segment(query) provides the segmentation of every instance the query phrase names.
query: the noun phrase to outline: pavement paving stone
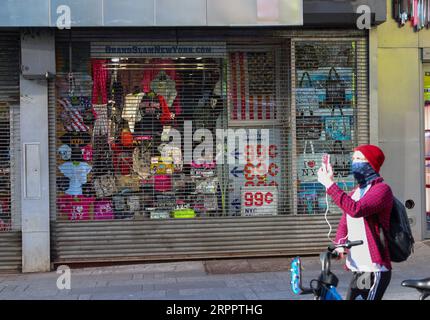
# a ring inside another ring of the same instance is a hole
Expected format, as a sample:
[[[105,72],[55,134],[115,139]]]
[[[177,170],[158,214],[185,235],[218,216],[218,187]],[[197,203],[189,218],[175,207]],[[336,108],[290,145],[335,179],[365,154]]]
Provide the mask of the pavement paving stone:
[[[269,268],[271,259],[211,260],[209,264],[205,261],[176,262],[77,269],[72,269],[71,290],[57,290],[56,283],[59,275],[55,272],[24,274],[0,274],[0,299],[102,299],[154,299],[185,300],[250,299],[248,300],[275,299],[312,300],[312,296],[294,296],[290,289],[289,270],[284,270],[289,264],[290,258],[274,258],[273,269]],[[415,254],[406,262],[393,265],[392,280],[384,298],[388,300],[398,299],[407,300],[419,299],[418,292],[401,286],[402,281],[409,278],[414,279],[429,277],[430,246],[419,242],[415,248]],[[316,278],[320,272],[320,264],[318,256],[302,257],[304,285],[308,285],[310,280]],[[333,261],[332,270],[339,278],[338,291],[343,297],[346,293],[352,274],[344,270],[342,262]],[[226,267],[221,266],[224,260]]]
[[[155,284],[155,288],[156,290],[161,289],[159,290],[168,289],[191,289],[212,288],[227,288],[225,281],[213,281],[207,280],[209,281],[183,282],[179,282],[167,284]]]

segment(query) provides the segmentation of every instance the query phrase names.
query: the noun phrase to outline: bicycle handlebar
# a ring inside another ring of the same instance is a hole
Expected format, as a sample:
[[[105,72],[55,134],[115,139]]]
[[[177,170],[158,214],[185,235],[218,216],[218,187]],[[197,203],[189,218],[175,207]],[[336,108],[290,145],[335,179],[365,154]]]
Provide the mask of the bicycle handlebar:
[[[364,242],[361,240],[357,240],[359,241],[347,241],[347,242],[343,244],[339,244],[335,245],[336,244],[332,244],[328,247],[328,251],[332,253],[335,249],[340,248],[350,249],[352,247],[362,245]]]

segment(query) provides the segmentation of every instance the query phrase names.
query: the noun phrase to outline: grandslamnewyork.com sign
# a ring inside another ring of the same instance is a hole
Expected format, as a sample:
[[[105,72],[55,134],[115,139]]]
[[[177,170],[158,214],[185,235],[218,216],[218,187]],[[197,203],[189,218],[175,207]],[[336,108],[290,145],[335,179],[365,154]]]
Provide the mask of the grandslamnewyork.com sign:
[[[94,42],[91,46],[91,51],[92,57],[106,58],[115,57],[179,57],[183,56],[188,57],[215,57],[223,58],[226,54],[226,47],[225,43],[155,43],[108,43]]]

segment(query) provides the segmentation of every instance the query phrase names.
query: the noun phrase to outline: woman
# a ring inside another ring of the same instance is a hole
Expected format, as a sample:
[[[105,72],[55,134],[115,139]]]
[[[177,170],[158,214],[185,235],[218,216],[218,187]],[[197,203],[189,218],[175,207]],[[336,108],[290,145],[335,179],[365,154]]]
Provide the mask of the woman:
[[[343,243],[347,240],[353,241],[363,240],[364,244],[350,249],[346,261],[346,268],[353,272],[352,280],[347,295],[347,300],[354,300],[359,297],[369,300],[381,300],[390,282],[391,276],[391,265],[387,241],[382,245],[380,234],[380,226],[385,230],[389,229],[390,215],[393,203],[393,194],[390,188],[379,174],[380,169],[385,159],[382,150],[376,146],[370,145],[363,145],[355,149],[352,158],[352,172],[358,185],[351,193],[347,194],[334,183],[332,166],[328,164],[321,167],[318,172],[318,181],[326,187],[327,193],[343,212],[338,228],[335,243]],[[344,254],[343,250],[337,250],[341,259]]]

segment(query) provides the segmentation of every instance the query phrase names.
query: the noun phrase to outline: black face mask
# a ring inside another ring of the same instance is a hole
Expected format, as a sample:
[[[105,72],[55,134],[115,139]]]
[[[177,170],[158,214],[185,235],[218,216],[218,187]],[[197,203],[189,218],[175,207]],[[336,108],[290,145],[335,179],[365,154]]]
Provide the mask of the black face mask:
[[[376,178],[380,176],[379,175],[372,167],[368,162],[353,162],[352,165],[352,172],[354,176],[355,179],[360,186],[360,188],[363,188],[367,186],[369,182],[370,182]]]

